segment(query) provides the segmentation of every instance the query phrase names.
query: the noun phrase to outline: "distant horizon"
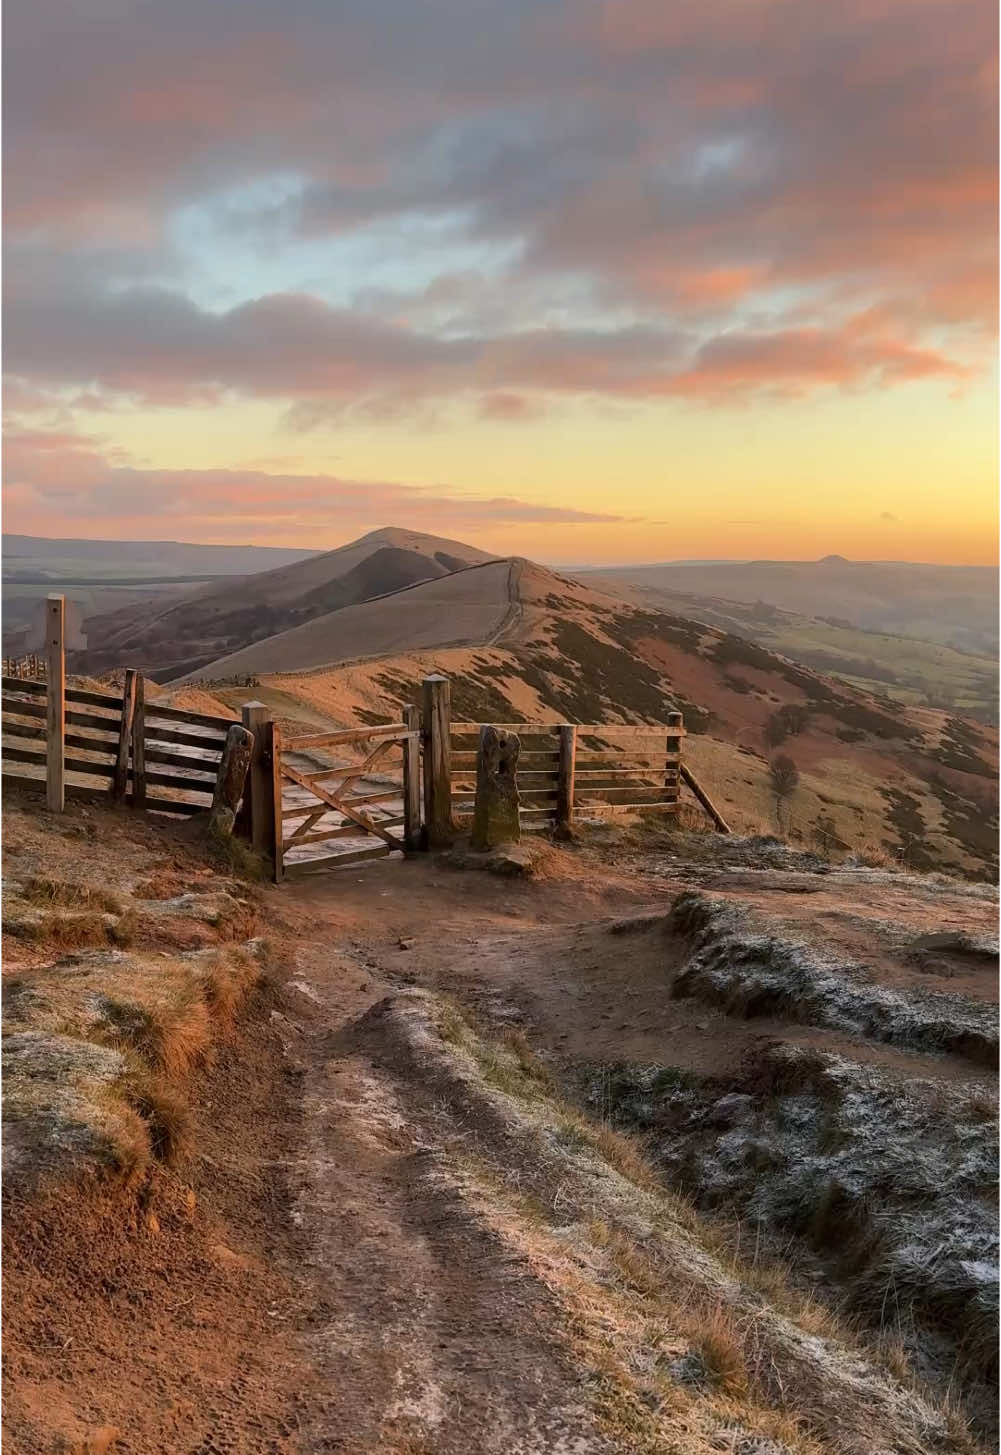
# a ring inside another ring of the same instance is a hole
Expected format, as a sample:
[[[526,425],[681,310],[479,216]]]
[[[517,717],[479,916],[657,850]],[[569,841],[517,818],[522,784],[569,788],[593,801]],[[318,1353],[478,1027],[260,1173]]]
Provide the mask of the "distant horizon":
[[[673,566],[693,566],[769,564],[780,565],[818,565],[833,559],[849,565],[912,565],[938,568],[973,569],[997,571],[995,562],[946,562],[897,557],[850,557],[841,552],[829,551],[818,557],[741,556],[731,557],[681,557],[653,559],[562,561],[546,560],[544,556],[522,551],[496,551],[496,556],[526,555],[555,570],[568,571],[592,571]],[[246,550],[250,549],[300,552],[304,555],[325,553],[343,548],[364,537],[386,530],[405,530],[424,535],[460,540],[458,536],[444,531],[421,531],[414,526],[377,526],[329,546],[299,546],[292,543],[279,545],[249,540],[195,541],[172,537],[144,537],[101,535],[51,536],[33,532],[3,530],[3,542],[12,537],[56,543],[86,542],[92,544],[154,546],[175,546],[196,548]],[[471,539],[464,544],[479,544]]]

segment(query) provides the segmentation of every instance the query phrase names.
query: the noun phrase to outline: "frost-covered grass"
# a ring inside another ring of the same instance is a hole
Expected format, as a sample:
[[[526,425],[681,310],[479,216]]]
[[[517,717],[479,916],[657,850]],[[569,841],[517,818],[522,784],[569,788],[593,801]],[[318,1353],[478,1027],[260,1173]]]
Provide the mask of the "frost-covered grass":
[[[602,1068],[593,1085],[594,1101],[647,1138],[653,1157],[671,1182],[687,1191],[701,1207],[737,1217],[758,1235],[789,1237],[821,1267],[847,1315],[907,1348],[915,1360],[972,1391],[976,1403],[996,1380],[998,1335],[997,1100],[984,1090],[897,1079],[838,1057],[786,1046],[769,1046],[745,1063],[726,1084],[679,1077],[661,1066]]]
[[[775,1017],[829,1027],[913,1050],[956,1053],[982,1065],[995,1066],[998,1058],[998,1026],[995,1008],[974,1003],[960,996],[930,991],[905,993],[879,984],[868,978],[863,968],[792,940],[749,930],[741,912],[726,902],[690,892],[676,899],[668,920],[670,930],[691,940],[691,954],[672,986],[676,998],[695,997],[746,1017]]]

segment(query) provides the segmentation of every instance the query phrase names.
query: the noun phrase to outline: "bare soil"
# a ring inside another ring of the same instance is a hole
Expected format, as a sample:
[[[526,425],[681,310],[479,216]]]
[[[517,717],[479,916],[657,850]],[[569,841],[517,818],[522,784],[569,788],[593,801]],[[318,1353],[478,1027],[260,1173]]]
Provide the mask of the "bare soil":
[[[509,1134],[429,1075],[416,1073],[382,1031],[384,1008],[413,987],[447,993],[497,1035],[516,1029],[559,1075],[584,1062],[661,1062],[716,1075],[765,1038],[839,1051],[902,1075],[984,1084],[985,1069],[962,1059],[909,1052],[814,1026],[745,1019],[669,995],[679,950],[657,929],[675,894],[717,874],[710,890],[803,937],[817,935],[855,959],[867,947],[869,973],[891,986],[928,985],[909,938],[950,927],[978,937],[990,926],[993,905],[966,891],[770,870],[714,869],[586,848],[548,851],[539,877],[514,880],[451,868],[436,860],[379,861],[263,892],[262,918],[286,951],[287,979],[251,1007],[197,1084],[194,1156],[175,1173],[160,1169],[138,1195],[102,1187],[63,1189],[41,1204],[10,1202],[5,1219],[5,1430],[11,1450],[29,1455],[108,1448],[144,1455],[238,1452],[433,1455],[739,1451],[743,1454],[973,1449],[926,1415],[901,1414],[899,1445],[890,1441],[895,1396],[842,1395],[798,1433],[795,1409],[778,1435],[781,1400],[734,1421],[730,1434],[697,1390],[671,1414],[654,1393],[630,1398],[628,1418],[608,1415],[609,1370],[586,1357],[603,1281],[588,1264],[587,1313],[571,1314],[555,1263],[563,1183],[547,1183],[547,1241],[471,1192],[469,1169]],[[981,1001],[997,988],[979,959],[936,950],[947,989]],[[530,1191],[530,1163],[514,1144],[498,1155],[512,1207]],[[837,1423],[839,1406],[873,1407],[872,1441]],[[190,866],[184,851],[141,866],[171,877]],[[608,1369],[623,1331],[608,1325]],[[61,842],[78,848],[68,815]]]

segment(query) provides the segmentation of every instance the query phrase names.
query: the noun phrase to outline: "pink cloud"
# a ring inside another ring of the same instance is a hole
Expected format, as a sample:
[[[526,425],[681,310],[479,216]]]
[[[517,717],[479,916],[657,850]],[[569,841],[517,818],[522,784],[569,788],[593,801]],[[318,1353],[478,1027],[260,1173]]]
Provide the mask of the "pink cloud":
[[[709,0],[697,6],[650,0],[568,0],[558,8],[523,0],[487,8],[440,0],[418,7],[391,0],[352,10],[308,0],[225,0],[67,7],[63,0],[31,0],[7,15],[6,195],[8,238],[7,363],[25,387],[164,403],[214,404],[233,393],[287,400],[303,419],[350,408],[385,413],[468,393],[487,417],[517,419],[543,407],[547,393],[633,398],[892,384],[922,377],[966,378],[993,335],[996,306],[996,13],[980,0],[853,0],[818,8],[795,0]],[[290,261],[288,282],[229,310],[199,308],[189,295],[191,263],[171,226],[179,206],[224,200],[233,188],[275,175],[300,178],[304,192],[290,203],[239,212],[229,224],[274,246],[348,235],[377,222],[397,294],[391,306],[359,251],[357,302],[337,308],[313,296]],[[439,278],[407,283],[413,215],[448,223],[469,248],[505,244],[508,262],[481,275],[444,256]],[[886,313],[866,342],[857,320],[875,307]]]
[[[342,532],[344,520],[382,526],[388,521],[451,528],[519,524],[548,525],[617,524],[626,517],[504,496],[485,497],[443,486],[429,488],[394,482],[352,480],[325,474],[309,474],[259,469],[146,469],[134,467],[98,439],[70,431],[10,429],[5,436],[5,529],[23,533],[84,530],[88,534],[111,525],[137,529],[141,534],[175,532],[181,519],[188,534],[237,537],[274,529],[279,535],[306,539],[312,531]]]

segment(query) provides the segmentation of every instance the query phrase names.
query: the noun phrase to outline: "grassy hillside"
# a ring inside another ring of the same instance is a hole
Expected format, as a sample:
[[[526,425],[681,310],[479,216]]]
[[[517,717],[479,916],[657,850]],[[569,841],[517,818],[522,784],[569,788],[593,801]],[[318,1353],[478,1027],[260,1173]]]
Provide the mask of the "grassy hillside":
[[[823,618],[781,610],[762,601],[751,604],[630,584],[621,578],[609,577],[605,584],[654,609],[680,613],[744,637],[807,666],[912,706],[932,706],[996,724],[998,717],[998,670],[996,654],[967,651],[911,635],[902,636],[854,625],[840,618]]]
[[[737,827],[750,832],[775,831],[778,814],[769,774],[770,761],[780,752],[793,757],[801,779],[790,800],[781,805],[781,828],[795,840],[890,857],[915,868],[946,868],[983,878],[996,862],[996,732],[944,711],[910,707],[796,664],[741,637],[685,618],[634,606],[527,563],[518,566],[505,626],[485,646],[422,645],[353,664],[265,675],[251,687],[213,682],[213,692],[230,701],[280,690],[284,715],[319,714],[338,723],[390,721],[403,703],[415,700],[422,675],[438,669],[452,677],[453,715],[465,720],[661,721],[674,706],[685,712],[690,760]],[[452,594],[464,582],[479,581],[484,611],[490,586],[499,613],[504,574],[493,566],[415,590],[379,609],[392,614],[400,640],[415,598]],[[440,622],[441,641],[454,642],[459,619],[447,611]]]
[[[198,587],[164,604],[153,601],[146,609],[129,608],[91,617],[84,622],[89,646],[74,662],[79,671],[102,672],[127,660],[160,677],[179,676],[219,658],[322,616],[491,559],[485,553],[452,540],[389,528],[372,533],[344,547],[241,578]]]
[[[998,642],[998,578],[994,568],[891,562],[853,562],[836,555],[818,561],[680,562],[621,568],[601,572],[610,581],[663,591],[723,599],[731,603],[765,603],[781,610],[824,618],[836,618],[844,625],[917,638],[987,655],[995,654]]]

